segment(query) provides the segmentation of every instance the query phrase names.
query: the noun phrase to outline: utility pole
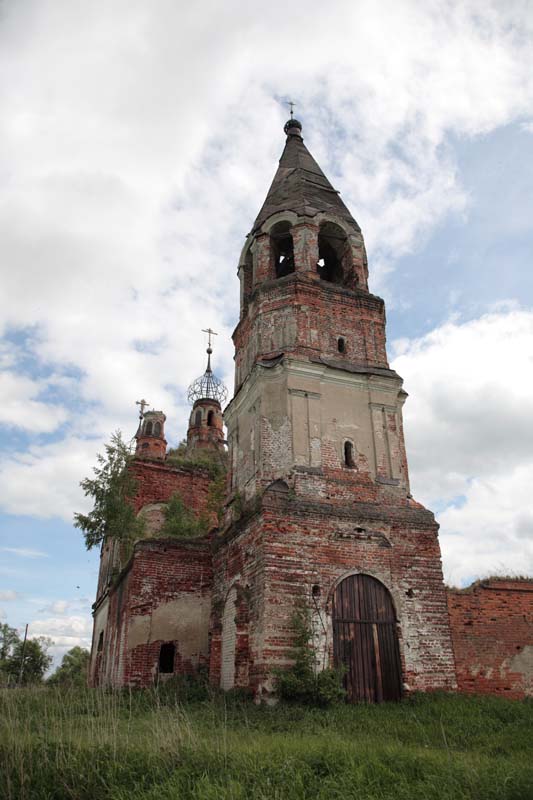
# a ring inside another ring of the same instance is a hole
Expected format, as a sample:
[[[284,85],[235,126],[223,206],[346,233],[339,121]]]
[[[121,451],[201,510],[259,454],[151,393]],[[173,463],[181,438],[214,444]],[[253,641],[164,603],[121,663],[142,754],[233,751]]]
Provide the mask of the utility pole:
[[[18,680],[18,685],[21,685],[24,669],[24,658],[27,638],[28,628],[28,624],[26,624],[24,637],[21,654],[20,666]]]

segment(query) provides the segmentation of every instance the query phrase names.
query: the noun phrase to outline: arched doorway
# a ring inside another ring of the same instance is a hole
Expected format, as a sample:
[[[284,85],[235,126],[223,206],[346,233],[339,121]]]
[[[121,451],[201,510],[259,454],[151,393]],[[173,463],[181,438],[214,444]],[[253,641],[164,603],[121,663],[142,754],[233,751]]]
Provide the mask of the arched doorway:
[[[401,666],[396,627],[396,616],[391,596],[386,587],[375,578],[362,574],[347,576],[337,587],[333,597],[333,632],[335,665],[345,667],[344,684],[349,702],[377,702],[397,700],[401,697]]]
[[[234,689],[235,681],[235,672],[236,638],[237,631],[236,620],[236,606],[237,592],[235,587],[232,587],[228,594],[223,612],[222,625],[221,671],[220,687],[225,690]]]

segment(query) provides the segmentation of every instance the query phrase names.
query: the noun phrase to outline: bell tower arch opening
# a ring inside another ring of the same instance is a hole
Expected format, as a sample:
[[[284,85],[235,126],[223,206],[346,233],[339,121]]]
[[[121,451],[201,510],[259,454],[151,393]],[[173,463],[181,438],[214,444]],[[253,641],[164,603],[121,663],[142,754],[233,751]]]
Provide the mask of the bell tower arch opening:
[[[295,272],[294,253],[294,244],[291,232],[291,224],[287,221],[280,221],[273,226],[270,232],[271,250],[271,255],[273,262],[273,271],[276,278],[280,278]]]
[[[326,220],[320,226],[318,237],[318,251],[317,272],[322,280],[339,285],[344,285],[348,274],[349,245],[346,233],[338,224]]]

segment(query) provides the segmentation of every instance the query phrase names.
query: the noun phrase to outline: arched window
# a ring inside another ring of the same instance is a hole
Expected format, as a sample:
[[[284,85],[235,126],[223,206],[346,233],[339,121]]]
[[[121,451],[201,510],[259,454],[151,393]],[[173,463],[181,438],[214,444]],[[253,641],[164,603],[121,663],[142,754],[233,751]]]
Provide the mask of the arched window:
[[[150,436],[152,435],[153,425],[152,421],[148,421],[145,425],[145,429],[144,431],[145,435]]]
[[[341,286],[344,282],[345,272],[345,263],[347,259],[349,248],[346,234],[341,227],[331,222],[325,222],[320,227],[318,239],[318,246],[319,256],[317,264],[317,271],[321,279]]]
[[[98,643],[97,648],[97,652],[101,652],[103,649],[104,631],[101,631],[99,635]]]
[[[344,354],[346,351],[346,343],[344,338],[343,337],[339,337],[337,341],[338,352]]]
[[[293,238],[290,232],[291,228],[290,222],[282,221],[273,226],[270,233],[272,253],[274,264],[274,272],[276,278],[280,278],[292,273],[295,271]]]
[[[173,642],[161,643],[159,658],[159,673],[174,673],[175,645]]]
[[[221,670],[221,674],[220,685],[222,689],[227,690],[234,688],[235,682],[235,667],[236,645],[237,630],[236,619],[236,606],[237,592],[234,586],[229,591],[223,611],[222,624]]]
[[[354,449],[353,443],[349,441],[345,441],[344,446],[344,464],[346,467],[355,468]]]
[[[161,434],[161,424],[160,422],[156,422],[154,425],[154,436],[160,436]]]
[[[194,425],[197,427],[201,426],[202,416],[201,411],[197,409],[195,416]]]
[[[207,421],[207,425],[209,426],[213,426],[214,424],[214,412],[215,411],[211,410],[208,412]]]

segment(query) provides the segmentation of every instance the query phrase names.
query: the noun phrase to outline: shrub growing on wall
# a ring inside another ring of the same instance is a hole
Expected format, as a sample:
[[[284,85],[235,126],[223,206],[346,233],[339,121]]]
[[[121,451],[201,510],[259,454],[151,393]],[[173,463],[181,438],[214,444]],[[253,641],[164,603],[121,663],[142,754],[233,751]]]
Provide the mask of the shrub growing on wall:
[[[80,484],[86,496],[92,497],[94,502],[93,509],[87,514],[75,513],[74,518],[74,525],[82,530],[88,550],[100,544],[106,537],[135,540],[144,534],[144,520],[136,515],[132,502],[136,491],[136,482],[128,467],[133,457],[127,444],[123,440],[119,430],[112,435],[110,443],[105,445],[105,456],[97,454],[97,466],[93,468],[95,478],[86,478]]]
[[[275,675],[276,689],[281,699],[288,702],[308,704],[325,707],[344,699],[345,691],[342,686],[342,671],[329,668],[320,671],[316,671],[316,652],[313,644],[311,623],[309,610],[304,604],[300,604],[294,611],[291,622],[293,634],[293,646],[290,653],[293,663],[289,668],[276,670]]]
[[[186,507],[179,493],[175,492],[171,497],[169,502],[164,509],[164,522],[159,535],[163,537],[168,536],[180,538],[194,538],[202,535],[206,533],[209,524],[206,515],[201,515],[197,517],[194,512]]]

